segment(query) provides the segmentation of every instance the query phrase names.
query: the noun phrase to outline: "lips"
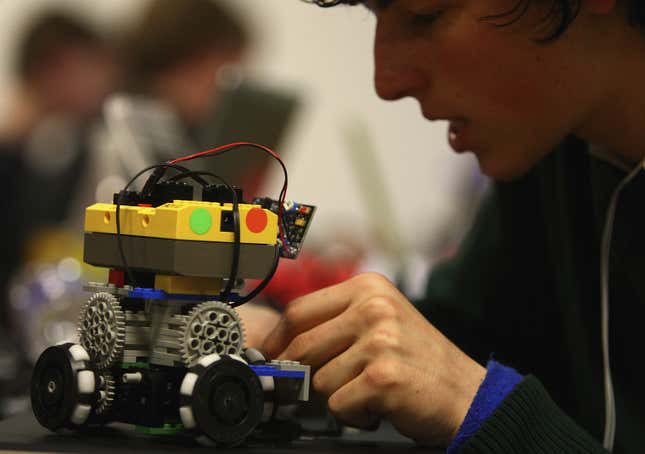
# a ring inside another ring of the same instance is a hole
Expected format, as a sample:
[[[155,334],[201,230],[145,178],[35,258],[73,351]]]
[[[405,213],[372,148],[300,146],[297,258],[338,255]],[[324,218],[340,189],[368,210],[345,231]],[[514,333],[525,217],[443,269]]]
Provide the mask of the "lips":
[[[424,111],[423,114],[425,118],[431,121],[445,120],[449,122],[448,135],[448,141],[451,147],[457,152],[473,151],[472,149],[472,145],[468,136],[468,121],[462,118],[438,115],[432,114],[429,112]]]
[[[468,141],[467,132],[467,122],[464,120],[457,119],[459,120],[451,120],[449,125],[448,132],[448,140],[450,145],[455,151],[460,153],[467,151],[472,151]]]

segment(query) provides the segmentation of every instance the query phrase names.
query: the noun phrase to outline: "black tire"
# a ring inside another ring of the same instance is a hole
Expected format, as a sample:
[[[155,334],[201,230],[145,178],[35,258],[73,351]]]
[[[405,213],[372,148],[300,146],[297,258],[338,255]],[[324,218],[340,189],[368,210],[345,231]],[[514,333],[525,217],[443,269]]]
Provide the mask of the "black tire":
[[[84,372],[93,374],[94,386],[96,386],[96,374],[88,361],[74,357],[71,348],[83,348],[78,345],[69,343],[50,347],[41,354],[35,366],[31,381],[31,399],[32,409],[37,420],[44,427],[54,431],[64,427],[75,428],[83,424],[87,419],[78,417],[89,405],[90,411],[96,400],[96,392],[95,388],[90,392],[84,387],[79,385],[79,373]],[[85,374],[83,378],[88,378]]]
[[[193,373],[198,376],[190,396],[181,395],[182,404],[190,407],[198,430],[204,433],[219,446],[226,447],[232,447],[243,443],[246,439],[255,429],[261,421],[264,404],[264,393],[259,378],[244,362],[224,356],[205,367],[199,363],[190,370],[187,375]]]

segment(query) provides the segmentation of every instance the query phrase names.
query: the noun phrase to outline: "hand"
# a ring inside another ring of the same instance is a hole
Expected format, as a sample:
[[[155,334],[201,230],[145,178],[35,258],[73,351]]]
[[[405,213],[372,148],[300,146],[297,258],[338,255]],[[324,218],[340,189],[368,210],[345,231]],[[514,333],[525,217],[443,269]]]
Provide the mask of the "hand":
[[[485,369],[462,352],[426,320],[400,292],[383,276],[371,272],[295,300],[288,305],[282,319],[264,343],[263,349],[270,358],[297,360],[314,368],[313,387],[328,397],[328,408],[342,421],[355,427],[371,427],[381,418],[386,418],[403,434],[421,443],[447,446],[456,434],[486,373]]]
[[[280,319],[280,313],[276,310],[270,307],[254,303],[248,303],[235,309],[241,318],[244,326],[245,334],[245,346],[258,349],[261,347],[268,334],[276,327]]]

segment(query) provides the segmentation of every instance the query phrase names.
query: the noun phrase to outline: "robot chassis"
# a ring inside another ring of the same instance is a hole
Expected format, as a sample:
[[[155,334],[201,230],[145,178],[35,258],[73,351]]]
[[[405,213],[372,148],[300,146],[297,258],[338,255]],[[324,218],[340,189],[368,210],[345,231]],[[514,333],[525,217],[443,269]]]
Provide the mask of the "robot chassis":
[[[136,425],[137,431],[158,435],[188,433],[198,437],[205,435],[218,446],[237,446],[252,436],[262,440],[297,437],[296,425],[280,418],[283,411],[309,398],[310,368],[293,361],[266,361],[259,351],[245,347],[245,329],[234,307],[240,296],[230,290],[238,290],[246,279],[270,279],[279,257],[296,258],[316,207],[261,198],[250,204],[241,203],[241,189],[232,197],[230,185],[210,185],[203,188],[201,201],[193,200],[193,186],[175,181],[154,181],[146,190],[116,193],[114,204],[96,204],[86,208],[84,248],[85,263],[110,268],[108,283],[90,283],[84,288],[93,293],[79,315],[80,343],[65,343],[47,348],[38,359],[31,382],[31,405],[39,423],[52,431],[118,422]],[[228,282],[233,265],[236,269],[235,282]],[[282,219],[281,233],[278,219]]]

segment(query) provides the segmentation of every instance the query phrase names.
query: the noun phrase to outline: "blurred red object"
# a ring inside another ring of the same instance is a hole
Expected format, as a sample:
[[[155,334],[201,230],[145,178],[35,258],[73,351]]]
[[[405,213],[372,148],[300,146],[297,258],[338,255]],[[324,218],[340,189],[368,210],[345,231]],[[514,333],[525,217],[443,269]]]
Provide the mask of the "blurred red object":
[[[322,258],[316,255],[303,253],[295,260],[281,260],[277,270],[272,280],[261,294],[277,308],[283,308],[291,301],[296,298],[326,287],[345,281],[355,274],[358,264],[352,260],[333,260]]]

